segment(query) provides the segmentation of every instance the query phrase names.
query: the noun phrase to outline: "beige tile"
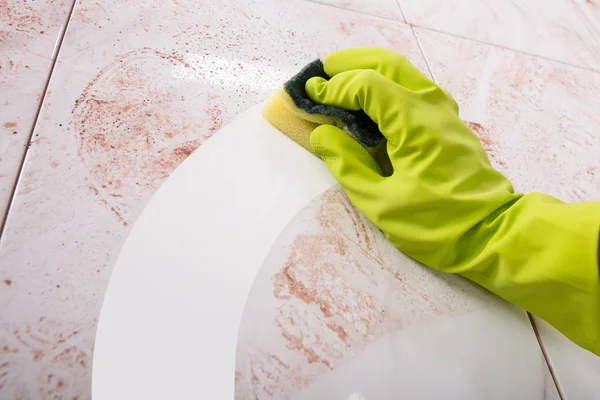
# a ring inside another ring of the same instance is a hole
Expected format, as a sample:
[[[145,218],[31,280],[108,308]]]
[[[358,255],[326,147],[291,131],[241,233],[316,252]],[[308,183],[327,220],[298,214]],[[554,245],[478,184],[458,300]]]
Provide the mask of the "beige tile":
[[[494,165],[509,177],[518,191],[538,191],[548,193],[567,201],[584,201],[600,199],[600,162],[596,150],[600,145],[600,137],[597,133],[600,125],[600,100],[596,94],[600,88],[600,73],[593,72],[483,44],[421,29],[415,29],[434,75],[439,83],[453,94],[461,107],[461,118],[472,122],[473,129],[482,141]],[[597,393],[600,387],[595,377],[600,369],[600,358],[578,348],[552,329],[542,324],[541,336],[563,390],[568,398],[590,398],[583,394]]]
[[[7,209],[25,150],[28,144],[29,136],[50,70],[57,42],[66,23],[72,0],[44,0],[40,1],[0,0],[0,221],[2,221]]]
[[[400,24],[305,1],[265,1],[202,2],[185,0],[134,2],[81,0],[76,6],[41,114],[0,249],[0,334],[9,363],[4,368],[0,397],[47,398],[51,390],[56,396],[89,398],[90,370],[96,320],[113,263],[133,222],[155,190],[182,160],[236,115],[264,98],[306,62],[342,47],[378,45],[404,52],[422,68],[426,68],[410,29]],[[32,338],[23,339],[23,331]]]
[[[593,0],[557,0],[553,1],[535,0],[523,2],[508,0],[465,0],[455,1],[433,0],[398,0],[409,23],[419,26],[508,48],[576,65],[597,69],[600,58],[600,3]]]

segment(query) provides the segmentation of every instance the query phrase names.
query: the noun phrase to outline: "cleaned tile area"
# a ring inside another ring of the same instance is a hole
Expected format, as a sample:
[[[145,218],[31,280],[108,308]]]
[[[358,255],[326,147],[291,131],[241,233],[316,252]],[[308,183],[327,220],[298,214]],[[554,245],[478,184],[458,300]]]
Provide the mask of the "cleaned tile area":
[[[4,219],[18,174],[37,112],[56,52],[57,45],[67,21],[73,0],[0,0],[0,224]]]
[[[600,55],[600,4],[589,0],[534,1],[525,3],[462,0],[457,2],[402,0],[333,0],[171,1],[124,2],[113,0],[77,0],[61,47],[54,49],[72,7],[69,1],[0,0],[0,216],[6,211],[38,108],[43,102],[0,242],[0,398],[55,399],[89,398],[95,329],[102,299],[115,260],[132,224],[156,189],[182,161],[236,115],[264,99],[303,64],[339,48],[378,45],[406,54],[422,71],[431,70],[435,79],[458,99],[462,116],[479,136],[494,164],[512,180],[518,190],[547,192],[570,202],[599,199],[599,161],[594,151],[600,144],[600,101],[595,94],[600,88],[600,76],[596,71]],[[600,392],[597,376],[600,359],[577,348],[541,323],[540,335],[562,390],[567,398],[589,398]],[[558,397],[547,369],[541,368],[539,393],[553,399]],[[45,85],[56,53],[58,58],[46,92]],[[246,391],[256,389],[251,372]],[[537,343],[532,342],[531,354],[539,354]]]

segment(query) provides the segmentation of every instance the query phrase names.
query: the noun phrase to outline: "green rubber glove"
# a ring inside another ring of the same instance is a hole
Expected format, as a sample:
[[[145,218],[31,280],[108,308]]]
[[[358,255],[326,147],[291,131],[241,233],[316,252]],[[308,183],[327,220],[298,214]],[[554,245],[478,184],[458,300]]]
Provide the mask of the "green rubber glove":
[[[331,125],[321,125],[312,132],[310,141],[315,153],[322,158],[356,207],[371,221],[382,230],[395,246],[414,259],[443,272],[460,274],[547,321],[580,346],[600,355],[600,285],[598,267],[598,244],[600,224],[600,202],[568,204],[545,194],[516,194],[509,180],[492,167],[480,142],[458,116],[458,106],[450,95],[422,74],[401,55],[377,48],[343,50],[332,54],[324,60],[325,71],[332,79],[314,78],[306,83],[306,92],[314,101],[350,110],[364,110],[377,124],[387,140],[387,151],[393,167],[393,174],[384,178],[377,163],[367,151],[341,130]]]

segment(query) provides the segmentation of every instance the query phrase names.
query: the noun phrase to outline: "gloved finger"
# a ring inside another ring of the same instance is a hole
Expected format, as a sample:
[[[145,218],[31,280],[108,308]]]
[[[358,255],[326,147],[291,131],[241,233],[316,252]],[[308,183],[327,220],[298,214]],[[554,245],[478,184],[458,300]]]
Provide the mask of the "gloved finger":
[[[355,111],[361,109],[378,125],[379,129],[390,143],[398,144],[398,138],[403,132],[402,123],[403,119],[397,110],[404,107],[397,107],[398,102],[402,103],[405,98],[413,94],[406,89],[386,78],[375,70],[351,70],[336,75],[329,80],[318,77],[310,78],[305,85],[305,90],[310,99],[318,103]],[[390,107],[391,98],[396,103],[394,107]]]
[[[317,156],[323,160],[334,177],[342,186],[353,202],[358,201],[366,195],[377,195],[378,191],[376,185],[384,179],[377,163],[367,150],[340,128],[332,125],[321,125],[313,130],[310,136],[310,144]]]
[[[386,49],[374,47],[356,48],[341,50],[333,53],[326,57],[324,61],[324,68],[326,73],[331,77],[346,71],[358,69],[371,69],[376,71],[385,77],[411,90],[417,90],[427,86],[436,85],[427,77],[406,58],[402,55]]]

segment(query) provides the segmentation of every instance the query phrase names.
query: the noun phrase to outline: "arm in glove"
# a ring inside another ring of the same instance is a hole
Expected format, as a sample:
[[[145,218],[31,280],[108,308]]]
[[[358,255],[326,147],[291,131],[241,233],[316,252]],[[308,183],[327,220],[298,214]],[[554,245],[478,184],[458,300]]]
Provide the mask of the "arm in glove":
[[[383,232],[396,247],[416,260],[443,272],[460,274],[547,321],[580,346],[600,355],[600,285],[598,267],[598,244],[600,224],[600,202],[569,204],[540,193],[516,194],[510,182],[491,165],[479,140],[459,118],[457,104],[449,94],[422,74],[402,56],[382,49],[368,48],[346,50],[331,54],[324,62],[325,71],[332,79],[314,78],[306,83],[306,92],[314,101],[351,110],[364,110],[377,124],[387,140],[387,151],[393,167],[393,175],[384,177],[377,163],[367,151],[341,130],[331,125],[322,125],[314,130],[310,138],[311,145],[318,156],[322,158],[356,207]]]

